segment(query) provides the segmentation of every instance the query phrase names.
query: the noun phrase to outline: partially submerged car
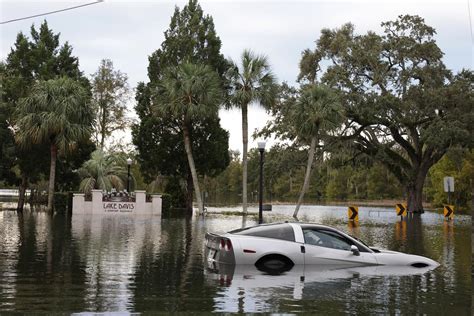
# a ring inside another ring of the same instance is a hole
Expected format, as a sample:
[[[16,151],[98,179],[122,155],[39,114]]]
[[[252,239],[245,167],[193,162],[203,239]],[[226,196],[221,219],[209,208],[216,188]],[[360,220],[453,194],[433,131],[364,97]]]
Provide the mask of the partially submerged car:
[[[370,247],[361,241],[332,227],[317,224],[299,223],[278,223],[261,225],[234,230],[224,234],[206,233],[205,258],[210,263],[255,265],[258,269],[278,273],[290,270],[295,265],[337,265],[342,267],[372,265],[409,266],[418,268],[435,267],[439,265],[436,261],[422,256],[406,254],[398,252],[378,249]]]

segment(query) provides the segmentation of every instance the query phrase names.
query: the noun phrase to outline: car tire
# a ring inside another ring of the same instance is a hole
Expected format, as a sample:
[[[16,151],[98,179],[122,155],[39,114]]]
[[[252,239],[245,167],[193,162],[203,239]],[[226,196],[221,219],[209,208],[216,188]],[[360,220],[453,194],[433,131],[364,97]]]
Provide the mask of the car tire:
[[[294,264],[290,259],[282,255],[268,255],[261,258],[257,261],[255,265],[258,270],[274,275],[279,274],[291,270]]]

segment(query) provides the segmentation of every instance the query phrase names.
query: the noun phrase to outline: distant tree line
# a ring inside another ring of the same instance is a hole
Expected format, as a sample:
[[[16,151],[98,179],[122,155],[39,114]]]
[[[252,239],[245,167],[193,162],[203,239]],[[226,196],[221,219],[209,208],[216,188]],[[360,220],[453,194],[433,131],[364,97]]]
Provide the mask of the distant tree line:
[[[397,179],[384,165],[369,158],[354,160],[340,158],[316,161],[318,165],[311,174],[310,185],[305,198],[306,203],[323,203],[353,201],[359,201],[406,200],[406,193]],[[265,156],[264,173],[264,203],[297,203],[299,196],[302,185],[303,187],[307,155],[305,151],[287,146],[275,145],[267,151]],[[436,164],[431,169],[426,179],[423,191],[423,203],[431,203],[433,207],[439,208],[448,203],[448,197],[443,188],[443,177],[452,175],[455,179],[455,191],[452,195],[451,202],[455,204],[459,210],[466,212],[472,207],[472,182],[474,178],[474,156],[472,151],[466,150],[452,150]],[[203,189],[208,195],[206,202],[211,206],[234,205],[241,203],[241,163],[238,153],[232,153],[232,157],[229,167],[216,177],[204,179]],[[255,148],[249,152],[249,202],[255,205],[258,201],[258,183],[259,153]]]

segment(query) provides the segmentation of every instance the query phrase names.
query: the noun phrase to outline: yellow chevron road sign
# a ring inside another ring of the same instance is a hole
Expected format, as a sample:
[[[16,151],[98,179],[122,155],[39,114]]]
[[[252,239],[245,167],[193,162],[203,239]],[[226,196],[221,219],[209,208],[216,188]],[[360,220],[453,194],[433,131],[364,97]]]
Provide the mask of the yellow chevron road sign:
[[[452,205],[445,205],[444,208],[444,217],[448,219],[448,220],[453,218],[454,216],[454,206]]]
[[[407,214],[407,208],[405,203],[400,203],[396,204],[396,210],[397,216],[406,216]]]
[[[357,221],[359,220],[358,215],[358,207],[356,206],[349,206],[348,209],[348,216],[349,220],[353,221]]]

